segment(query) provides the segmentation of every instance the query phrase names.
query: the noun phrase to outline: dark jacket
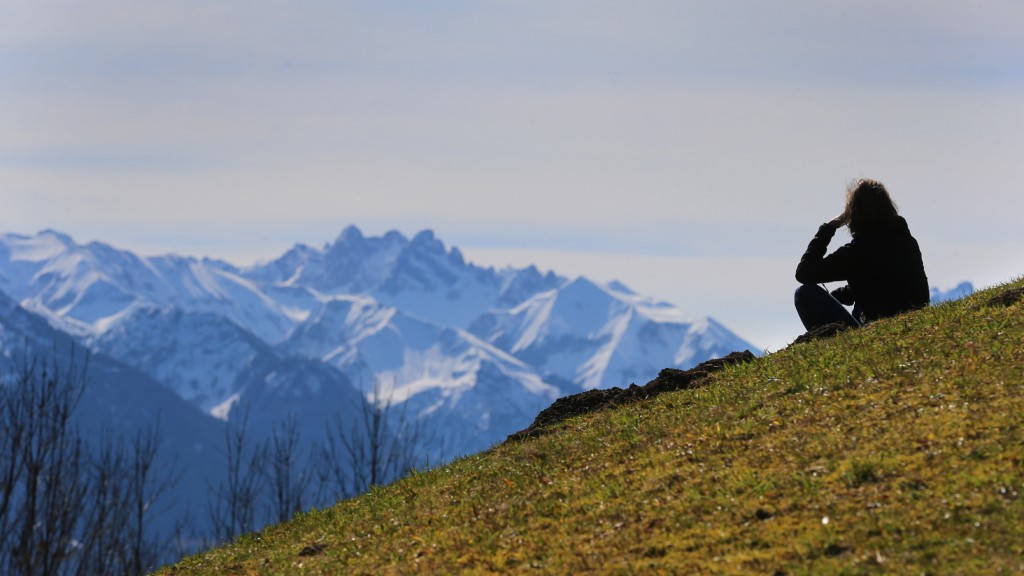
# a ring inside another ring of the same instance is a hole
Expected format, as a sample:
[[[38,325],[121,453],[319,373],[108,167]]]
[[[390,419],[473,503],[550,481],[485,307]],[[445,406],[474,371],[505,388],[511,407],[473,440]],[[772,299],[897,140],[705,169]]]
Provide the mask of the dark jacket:
[[[802,285],[846,280],[849,284],[833,292],[833,296],[845,305],[854,305],[854,317],[868,321],[928,305],[930,296],[928,284],[918,243],[911,235],[906,220],[897,216],[890,226],[880,229],[859,231],[851,241],[826,257],[827,246],[836,232],[836,226],[830,223],[823,224],[809,244],[797,267],[796,278]]]

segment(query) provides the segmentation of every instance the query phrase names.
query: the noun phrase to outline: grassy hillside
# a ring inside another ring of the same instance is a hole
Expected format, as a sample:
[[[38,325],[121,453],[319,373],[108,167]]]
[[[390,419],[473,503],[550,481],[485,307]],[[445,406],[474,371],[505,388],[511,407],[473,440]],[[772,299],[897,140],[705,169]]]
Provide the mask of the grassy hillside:
[[[579,572],[694,574],[735,573],[788,574],[1024,574],[1024,305],[1024,301],[989,302],[995,296],[1024,288],[1020,281],[967,298],[784,350],[746,364],[725,368],[703,387],[572,419],[543,436],[505,445],[411,477],[323,511],[315,511],[163,570],[162,574],[323,574]]]

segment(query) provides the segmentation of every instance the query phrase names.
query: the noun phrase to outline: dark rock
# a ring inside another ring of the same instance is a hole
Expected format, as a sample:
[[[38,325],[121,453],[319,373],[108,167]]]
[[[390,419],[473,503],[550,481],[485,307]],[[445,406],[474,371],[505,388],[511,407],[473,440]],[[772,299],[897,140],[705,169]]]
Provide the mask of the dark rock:
[[[1024,296],[1024,288],[1014,288],[1005,291],[991,298],[987,302],[987,306],[1010,306],[1020,301]]]
[[[841,332],[851,329],[848,324],[840,322],[836,322],[817,327],[796,338],[791,345],[799,344],[821,339],[830,338]]]
[[[694,388],[699,382],[728,365],[742,363],[752,360],[756,357],[749,351],[733,352],[724,357],[706,361],[688,370],[682,370],[670,368],[666,368],[661,371],[656,379],[648,383],[643,389],[648,396],[684,389]]]
[[[315,556],[320,554],[325,550],[326,546],[319,544],[315,544],[308,546],[304,547],[298,554],[299,556],[304,557]]]
[[[835,543],[831,543],[826,547],[824,551],[824,555],[828,557],[835,557],[840,555],[851,550],[851,548],[847,546]]]
[[[663,369],[655,379],[642,386],[632,384],[627,388],[595,389],[557,399],[550,407],[542,411],[528,428],[510,435],[506,441],[519,440],[540,435],[548,428],[569,418],[628,403],[647,399],[666,392],[697,387],[710,375],[728,365],[741,363],[755,359],[754,355],[749,350],[741,352],[733,352],[724,357],[707,361],[687,370],[681,370],[670,368]]]

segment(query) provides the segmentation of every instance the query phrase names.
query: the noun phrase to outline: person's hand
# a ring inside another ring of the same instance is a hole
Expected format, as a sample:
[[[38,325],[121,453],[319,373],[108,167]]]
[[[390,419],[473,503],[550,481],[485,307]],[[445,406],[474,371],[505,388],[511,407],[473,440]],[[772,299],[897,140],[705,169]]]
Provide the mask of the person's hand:
[[[828,222],[838,229],[839,228],[848,224],[849,218],[848,212],[843,212]]]

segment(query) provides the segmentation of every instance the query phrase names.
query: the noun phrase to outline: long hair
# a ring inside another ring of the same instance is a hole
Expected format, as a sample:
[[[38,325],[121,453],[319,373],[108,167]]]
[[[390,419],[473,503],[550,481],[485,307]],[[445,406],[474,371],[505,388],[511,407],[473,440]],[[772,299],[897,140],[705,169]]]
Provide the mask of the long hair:
[[[862,178],[852,183],[847,192],[845,212],[848,216],[848,227],[853,235],[864,231],[881,229],[887,227],[898,215],[897,208],[883,184],[877,180]]]

